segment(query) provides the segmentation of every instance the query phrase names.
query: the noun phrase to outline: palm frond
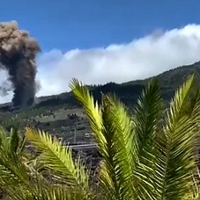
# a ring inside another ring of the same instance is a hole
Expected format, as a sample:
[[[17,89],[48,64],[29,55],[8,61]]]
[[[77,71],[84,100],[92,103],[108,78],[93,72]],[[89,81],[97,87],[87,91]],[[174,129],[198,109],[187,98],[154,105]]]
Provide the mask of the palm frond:
[[[10,149],[10,145],[8,135],[7,135],[5,130],[4,130],[2,126],[0,126],[0,148],[6,150],[7,149],[8,153]]]
[[[128,115],[124,106],[115,96],[107,95],[103,95],[102,102],[102,114],[103,128],[102,132],[106,140],[106,144],[103,156],[103,159],[101,164],[99,180],[103,187],[105,191],[108,190],[108,199],[132,199],[134,195],[133,190],[134,190],[133,183],[133,158],[131,155],[133,150],[132,147],[132,139],[133,137],[131,133],[132,129],[132,123],[130,118]]]
[[[92,96],[87,88],[83,86],[83,84],[76,79],[72,79],[71,83],[69,85],[73,93],[76,98],[80,103],[83,107],[86,114],[88,116],[91,128],[94,134],[93,135],[96,142],[99,147],[99,150],[104,152],[106,140],[102,132],[102,116],[100,107],[97,102],[95,104],[94,100],[93,96]],[[104,153],[102,152],[101,152],[99,153]]]
[[[52,185],[44,190],[41,194],[42,194],[42,199],[49,200],[82,200],[87,200],[87,197],[81,191],[76,188],[68,186],[58,185]],[[90,199],[93,200],[98,200],[91,197]]]
[[[0,150],[0,185],[1,189],[7,193],[7,196],[11,196],[10,197],[20,195],[22,191],[29,191],[29,193],[34,193],[35,189],[35,181],[34,177],[31,182],[30,179],[30,175],[27,170],[25,163],[23,163],[23,159],[17,152],[18,147],[19,147],[17,143],[18,143],[20,139],[15,143],[14,138],[18,138],[17,134],[19,134],[17,132],[13,133],[13,136],[11,133],[11,137],[9,137],[10,135],[6,133],[2,127],[0,129],[0,137],[1,141]],[[12,198],[15,199],[14,197]]]
[[[102,187],[106,190],[109,195],[108,199],[130,199],[133,197],[132,172],[132,162],[133,162],[132,158],[129,154],[133,151],[132,146],[132,142],[131,138],[133,137],[131,133],[132,129],[132,123],[130,117],[129,117],[123,104],[114,96],[104,95],[102,99],[102,107],[97,104],[95,107],[93,98],[90,94],[88,89],[81,84],[75,78],[70,86],[76,98],[80,101],[84,108],[85,112],[89,119],[94,135],[95,141],[103,158],[101,165],[100,174],[99,180]]]
[[[89,182],[89,173],[82,164],[80,160],[74,161],[73,162],[72,156],[72,152],[70,148],[66,146],[65,146],[59,141],[55,138],[54,138],[50,135],[43,132],[27,128],[25,134],[28,140],[33,144],[42,152],[38,159],[38,160],[42,165],[51,170],[55,173],[59,173],[59,176],[63,177],[67,182],[69,185],[79,187],[80,190],[89,198],[90,193]]]
[[[194,146],[196,135],[196,128],[195,124],[199,123],[199,117],[192,117],[188,115],[183,112],[189,98],[190,91],[194,80],[194,76],[190,76],[187,80],[177,91],[174,97],[171,102],[169,110],[168,109],[166,120],[165,119],[166,124],[163,128],[163,132],[164,136],[157,138],[157,147],[158,151],[157,160],[157,185],[158,199],[166,199],[175,200],[182,199],[185,195],[187,196],[190,188],[193,183],[192,174],[196,166],[194,152]],[[194,105],[189,112],[191,115],[195,110],[196,116],[200,115],[199,104],[192,104]],[[200,99],[198,95],[196,99]]]
[[[132,145],[135,150],[134,152],[135,168],[133,171],[134,175],[134,185],[137,189],[136,199],[156,199],[154,188],[154,179],[153,179],[155,168],[155,150],[154,145],[157,134],[158,124],[160,119],[161,113],[161,107],[162,105],[158,82],[155,80],[149,82],[147,86],[146,86],[138,100],[134,110],[134,115],[133,119],[134,125],[134,129],[132,134],[134,135]]]
[[[17,128],[12,128],[11,131],[10,146],[12,152],[16,153],[17,151],[20,140],[20,139]]]

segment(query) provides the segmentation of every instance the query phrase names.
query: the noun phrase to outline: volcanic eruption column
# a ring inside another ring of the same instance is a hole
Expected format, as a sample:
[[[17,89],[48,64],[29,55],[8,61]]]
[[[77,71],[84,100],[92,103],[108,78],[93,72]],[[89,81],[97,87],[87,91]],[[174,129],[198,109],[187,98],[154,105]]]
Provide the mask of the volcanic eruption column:
[[[37,71],[36,63],[35,60],[37,53],[41,51],[40,47],[37,41],[29,36],[29,34],[27,31],[19,30],[17,22],[12,21],[8,22],[0,23],[0,68],[5,69],[8,71],[9,76],[8,80],[12,83],[14,95],[12,100],[13,106],[18,107],[28,106],[33,104],[36,91],[36,84],[35,80]]]

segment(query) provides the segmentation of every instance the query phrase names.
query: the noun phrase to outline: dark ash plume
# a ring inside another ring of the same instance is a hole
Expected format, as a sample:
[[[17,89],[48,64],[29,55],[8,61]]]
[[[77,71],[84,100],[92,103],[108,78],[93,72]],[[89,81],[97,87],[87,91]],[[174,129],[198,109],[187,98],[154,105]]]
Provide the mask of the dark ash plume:
[[[37,53],[41,51],[40,47],[37,41],[29,36],[29,34],[27,31],[19,30],[17,22],[13,21],[9,22],[0,23],[0,63],[1,63],[0,67],[8,71],[9,76],[8,80],[12,82],[12,86],[14,89],[14,93],[12,101],[14,107],[19,107],[31,105],[33,104],[36,91],[36,84],[35,80],[37,71],[36,63],[35,60]]]

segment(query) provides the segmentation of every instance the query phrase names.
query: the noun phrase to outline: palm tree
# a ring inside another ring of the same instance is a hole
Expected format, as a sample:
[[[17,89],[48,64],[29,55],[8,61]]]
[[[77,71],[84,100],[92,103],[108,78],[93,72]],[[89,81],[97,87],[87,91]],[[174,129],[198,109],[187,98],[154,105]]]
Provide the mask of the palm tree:
[[[11,128],[10,132],[5,131],[1,126],[0,131],[0,182],[1,198],[8,199],[27,199],[30,195],[35,196],[35,193],[38,194],[36,187],[39,180],[44,180],[41,177],[33,167],[34,161],[30,158],[32,157],[29,152],[25,151],[24,152],[26,141],[25,135],[21,134],[17,127]],[[18,194],[18,191],[24,192],[22,194]],[[33,185],[34,180],[36,184]],[[34,176],[37,175],[37,177]]]
[[[144,90],[139,98],[135,107],[133,116],[129,116],[127,109],[115,96],[106,94],[102,96],[101,106],[96,103],[87,88],[77,80],[73,79],[70,86],[75,96],[82,105],[89,119],[95,141],[102,158],[98,168],[98,182],[95,187],[90,183],[90,179],[92,172],[84,166],[80,159],[73,160],[72,155],[72,150],[63,144],[58,140],[45,132],[27,128],[25,134],[27,139],[37,148],[40,153],[36,160],[37,168],[35,175],[30,173],[24,165],[23,161],[19,159],[14,166],[13,159],[7,158],[7,151],[1,151],[0,157],[3,162],[0,162],[0,186],[8,193],[8,199],[22,199],[63,200],[61,199],[108,200],[187,200],[198,199],[198,185],[194,183],[194,174],[197,170],[196,156],[195,153],[196,147],[195,145],[198,139],[198,131],[200,120],[200,92],[199,88],[191,97],[191,91],[194,80],[194,76],[190,76],[187,80],[176,92],[172,99],[161,125],[160,120],[162,112],[162,100],[159,91],[159,84],[155,81],[151,81]],[[51,174],[53,181],[48,183],[41,170],[42,169]]]

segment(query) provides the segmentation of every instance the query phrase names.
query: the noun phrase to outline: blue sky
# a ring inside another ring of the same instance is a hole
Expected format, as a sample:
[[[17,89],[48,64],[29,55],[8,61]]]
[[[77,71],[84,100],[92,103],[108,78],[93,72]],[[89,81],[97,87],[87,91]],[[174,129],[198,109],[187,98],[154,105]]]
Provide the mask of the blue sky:
[[[69,90],[68,85],[70,80],[74,77],[88,84],[101,84],[112,81],[119,83],[137,79],[141,79],[156,75],[162,72],[179,66],[191,64],[200,60],[200,1],[196,0],[186,0],[182,1],[178,0],[152,0],[150,1],[128,0],[42,0],[8,0],[3,2],[1,6],[0,21],[5,21],[16,20],[21,29],[28,30],[32,36],[36,38],[41,46],[42,52],[37,58],[37,64],[38,68],[37,81],[41,86],[37,96],[56,94]],[[0,85],[7,80],[7,73],[1,70],[0,73]],[[0,102],[10,101],[13,95],[11,90],[8,96],[0,97]]]
[[[7,0],[2,3],[0,16],[1,21],[17,20],[21,28],[29,30],[32,36],[36,37],[39,41],[44,52],[56,48],[64,51],[76,48],[89,48],[105,46],[114,43],[120,43],[129,42],[135,38],[141,37],[157,29],[171,29],[181,27],[190,23],[200,23],[200,17],[199,13],[200,7],[200,2],[197,0],[187,0],[181,1],[167,0],[163,1],[153,0],[149,1],[129,0],[46,0]]]

